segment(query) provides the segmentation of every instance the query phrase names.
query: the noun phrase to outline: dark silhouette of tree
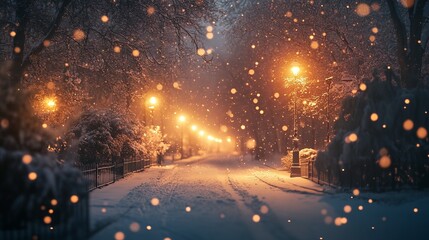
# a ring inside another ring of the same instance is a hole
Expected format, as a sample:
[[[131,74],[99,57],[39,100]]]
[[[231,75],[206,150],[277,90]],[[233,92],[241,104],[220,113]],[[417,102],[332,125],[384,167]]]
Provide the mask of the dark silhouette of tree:
[[[390,15],[395,29],[397,45],[397,56],[400,67],[401,79],[402,86],[409,89],[424,85],[423,79],[421,75],[423,59],[429,40],[429,1],[425,0],[407,1],[403,1],[399,2],[394,0],[386,0],[390,11]]]

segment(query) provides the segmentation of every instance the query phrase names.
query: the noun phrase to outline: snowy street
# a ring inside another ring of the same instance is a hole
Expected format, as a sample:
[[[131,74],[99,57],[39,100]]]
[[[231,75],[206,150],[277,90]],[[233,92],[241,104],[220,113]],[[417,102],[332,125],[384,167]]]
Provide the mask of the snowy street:
[[[429,0],[268,0],[157,0],[0,0],[0,240],[110,240],[429,240]]]
[[[161,167],[153,167],[130,176],[109,186],[91,191],[91,228],[93,232],[92,239],[262,239],[266,240],[273,239],[422,239],[429,234],[427,226],[429,194],[425,192],[410,192],[379,194],[362,193],[353,197],[352,193],[336,193],[333,189],[325,188],[303,178],[289,178],[289,173],[265,166],[248,158],[236,155],[210,155],[203,157],[196,157],[167,164]]]

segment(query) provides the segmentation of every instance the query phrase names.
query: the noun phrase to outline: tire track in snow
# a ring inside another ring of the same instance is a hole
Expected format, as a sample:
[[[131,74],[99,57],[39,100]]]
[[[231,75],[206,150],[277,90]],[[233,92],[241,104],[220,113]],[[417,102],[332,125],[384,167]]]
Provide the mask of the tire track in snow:
[[[280,223],[281,222],[275,214],[271,211],[267,212],[269,213],[263,215],[261,222],[258,224],[262,224],[266,231],[265,233],[252,232],[254,236],[263,235],[263,239],[267,239],[267,233],[274,239],[285,239],[292,240],[296,238],[288,233],[283,227]],[[242,201],[247,209],[251,211],[252,214],[259,213],[259,210],[262,205],[266,205],[270,210],[269,204],[260,200],[257,196],[253,196],[249,194],[247,190],[240,188],[236,182],[234,182],[229,174],[227,174],[228,181],[230,186],[242,199]]]
[[[320,190],[313,188],[302,186],[289,182],[288,182],[284,179],[278,176],[277,177],[277,178],[280,182],[295,186],[300,188],[317,192],[329,194],[333,194],[334,193],[330,192],[324,190]],[[271,169],[269,170],[279,171],[279,170],[275,168],[268,165],[265,165],[258,162],[259,163],[258,166],[262,166]],[[263,182],[273,187],[280,188],[278,189],[284,188],[273,184],[269,184],[268,182]],[[257,176],[256,177],[260,180],[262,179]]]
[[[331,193],[304,187],[295,184],[289,183],[292,185],[305,189],[317,192],[317,193],[306,191],[298,190],[294,189],[290,189],[286,187],[277,186],[277,185],[270,183],[253,174],[253,176],[261,182],[271,187],[273,187],[287,193],[293,193],[306,195],[321,196],[324,194],[333,194]]]

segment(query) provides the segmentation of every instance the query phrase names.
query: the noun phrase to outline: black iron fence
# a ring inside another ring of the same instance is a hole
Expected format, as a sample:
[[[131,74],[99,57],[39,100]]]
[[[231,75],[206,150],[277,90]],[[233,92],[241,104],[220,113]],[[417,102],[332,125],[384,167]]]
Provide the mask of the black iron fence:
[[[302,177],[307,178],[312,181],[324,185],[328,185],[345,189],[349,189],[356,188],[373,191],[386,191],[407,188],[423,188],[428,185],[429,177],[425,172],[429,167],[425,164],[425,168],[408,165],[394,165],[384,170],[374,163],[367,161],[363,161],[343,167],[337,165],[333,166],[326,166],[321,169],[317,169],[315,165],[316,161],[312,160],[307,162],[301,163],[301,173]]]
[[[319,184],[323,185],[336,186],[338,185],[338,179],[335,178],[330,169],[326,169],[325,171],[318,171],[315,166],[315,160],[309,160],[311,161],[301,163],[301,176]]]
[[[83,172],[84,177],[87,181],[88,186],[88,190],[91,191],[97,188],[105,186],[114,182],[132,173],[141,171],[150,166],[154,164],[154,161],[150,159],[144,159],[140,160],[137,160],[120,162],[116,163],[106,164],[79,164],[75,166]]]
[[[4,240],[27,239],[63,239],[67,240],[82,239],[87,239],[89,235],[89,196],[88,192],[80,193],[73,201],[70,201],[70,196],[55,201],[59,202],[53,206],[43,205],[39,211],[32,211],[25,216],[22,216],[18,219],[14,219],[10,216],[6,217],[0,219],[0,239]]]

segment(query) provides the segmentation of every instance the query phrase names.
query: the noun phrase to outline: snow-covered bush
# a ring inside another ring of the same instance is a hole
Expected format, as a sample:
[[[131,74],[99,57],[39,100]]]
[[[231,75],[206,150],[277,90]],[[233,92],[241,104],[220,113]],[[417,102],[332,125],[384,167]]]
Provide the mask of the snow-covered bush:
[[[395,187],[402,184],[424,187],[429,185],[429,147],[427,133],[429,126],[429,93],[428,89],[421,88],[409,90],[396,87],[388,73],[385,81],[375,75],[373,81],[362,83],[360,87],[361,92],[355,96],[347,98],[343,102],[340,116],[334,127],[336,135],[326,151],[318,154],[316,166],[319,171],[330,171],[336,180],[337,184],[350,186],[375,188],[380,187]]]
[[[123,161],[143,159],[156,155],[157,152],[164,153],[169,146],[163,143],[163,137],[158,128],[145,127],[138,122],[132,121],[130,117],[108,110],[91,110],[82,114],[77,121],[73,123],[65,138],[66,143],[65,148],[61,150],[61,155],[69,161],[78,161],[84,164],[97,163],[110,163],[113,161]]]
[[[301,149],[299,153],[300,162],[301,164],[309,162],[310,160],[314,160],[316,158],[317,154],[317,150],[310,148],[303,148],[305,149]]]
[[[285,156],[281,158],[281,162],[283,166],[286,169],[284,170],[290,171],[292,163],[292,154],[291,152],[289,153]]]
[[[168,149],[169,148],[169,144],[168,144],[163,141],[163,137],[159,127],[145,127],[144,129],[144,133],[142,139],[142,143],[145,150],[145,154],[150,155],[164,154]]]
[[[304,164],[311,160],[314,160],[317,155],[317,151],[315,149],[309,148],[304,148],[299,151],[299,156],[300,164]],[[282,158],[281,160],[282,164],[288,172],[291,168],[292,162],[293,159],[292,158],[293,155],[291,151],[290,153],[283,157]]]
[[[66,206],[70,205],[70,197],[74,195],[78,197],[86,195],[86,188],[81,175],[79,171],[66,165],[62,166],[55,160],[55,156],[47,151],[52,139],[43,126],[42,122],[33,115],[33,110],[30,106],[28,94],[21,90],[17,90],[7,84],[8,78],[0,74],[0,229],[8,229],[25,228],[27,223],[35,223],[46,224],[45,216],[49,216],[52,224],[60,223],[56,219],[59,215],[73,217],[73,212],[66,213]],[[50,214],[49,209],[56,209]]]
[[[61,165],[57,163],[53,157],[37,154],[29,155],[19,151],[10,151],[0,148],[0,228],[7,229],[13,229],[18,228],[27,223],[37,223],[44,224],[44,217],[49,216],[53,225],[60,224],[59,219],[60,215],[73,218],[73,211],[64,212],[71,209],[71,197],[75,195],[78,199],[87,194],[85,184],[81,174],[78,170],[67,165]],[[53,208],[53,213],[48,212]]]

